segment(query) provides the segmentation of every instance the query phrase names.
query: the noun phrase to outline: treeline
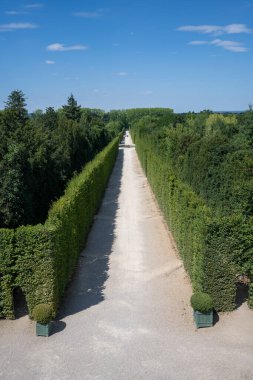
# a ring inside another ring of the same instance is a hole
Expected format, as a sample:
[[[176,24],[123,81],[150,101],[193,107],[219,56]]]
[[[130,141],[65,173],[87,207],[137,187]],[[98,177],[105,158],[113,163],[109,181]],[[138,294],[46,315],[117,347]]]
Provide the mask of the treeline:
[[[21,225],[32,225],[45,222],[51,203],[62,195],[67,183],[75,173],[79,173],[82,167],[107,145],[124,127],[124,121],[120,118],[100,110],[83,108],[78,104],[73,95],[68,98],[67,104],[57,111],[52,107],[47,108],[45,112],[39,110],[31,114],[27,112],[25,97],[21,91],[13,91],[6,101],[4,110],[0,111],[0,227],[15,228]]]
[[[171,115],[170,122],[166,123],[161,122],[161,118],[149,112],[140,119],[136,119],[132,124],[132,132],[136,145],[140,160],[166,219],[175,237],[186,268],[191,277],[194,289],[207,291],[212,295],[217,310],[232,310],[235,305],[236,281],[239,275],[244,275],[252,284],[253,272],[253,113],[251,109],[247,112],[237,115],[214,114],[208,110],[199,114]],[[250,289],[249,304],[253,307],[253,293],[251,284]]]

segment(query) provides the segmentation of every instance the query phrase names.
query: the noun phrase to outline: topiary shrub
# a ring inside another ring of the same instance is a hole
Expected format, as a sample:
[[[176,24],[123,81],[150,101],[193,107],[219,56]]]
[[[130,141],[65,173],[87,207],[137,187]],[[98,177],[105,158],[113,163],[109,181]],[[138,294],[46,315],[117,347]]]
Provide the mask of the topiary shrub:
[[[210,295],[206,293],[200,292],[193,294],[191,298],[191,305],[194,310],[194,311],[198,311],[202,313],[206,313],[211,312],[214,306],[213,301]]]
[[[39,304],[34,307],[32,314],[33,319],[42,324],[47,324],[52,320],[54,315],[54,311],[51,305],[47,304]]]

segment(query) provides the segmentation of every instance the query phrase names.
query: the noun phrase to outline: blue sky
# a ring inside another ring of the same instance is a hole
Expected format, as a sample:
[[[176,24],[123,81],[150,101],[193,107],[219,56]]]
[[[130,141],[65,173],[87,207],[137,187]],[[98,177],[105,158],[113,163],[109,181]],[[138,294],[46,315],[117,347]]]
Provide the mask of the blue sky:
[[[59,107],[65,104],[71,91],[82,106],[108,110],[136,107],[172,107],[176,112],[197,111],[208,108],[214,110],[242,110],[248,108],[248,104],[253,102],[253,0],[229,1],[178,0],[173,2],[163,0],[96,0],[52,1],[0,0],[0,43],[1,49],[0,72],[0,108],[4,108],[4,102],[12,90],[19,89],[25,93],[29,110],[44,109],[49,106]]]

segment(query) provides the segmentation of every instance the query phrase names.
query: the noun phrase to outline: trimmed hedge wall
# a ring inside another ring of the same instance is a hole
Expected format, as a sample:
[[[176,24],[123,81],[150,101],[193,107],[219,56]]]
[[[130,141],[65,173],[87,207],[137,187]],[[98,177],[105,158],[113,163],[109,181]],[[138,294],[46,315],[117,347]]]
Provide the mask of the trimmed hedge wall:
[[[83,248],[95,214],[100,204],[110,175],[114,165],[118,150],[119,137],[117,138],[91,162],[87,164],[83,172],[72,180],[67,188],[64,196],[55,203],[50,211],[45,226],[54,231],[53,236],[53,244],[55,277],[56,297],[58,303],[72,275],[80,252]]]
[[[241,216],[215,216],[213,211],[200,196],[195,193],[190,186],[178,178],[177,174],[166,155],[161,153],[152,139],[152,133],[150,129],[136,124],[131,129],[131,133],[136,146],[137,153],[144,171],[147,177],[168,225],[174,236],[186,269],[192,281],[193,290],[197,292],[202,291],[209,293],[212,297],[216,311],[229,311],[234,309],[236,292],[236,276],[244,272],[253,278],[253,227],[252,220],[247,220]],[[250,286],[250,294],[249,305],[253,307],[253,288]],[[245,265],[242,269],[241,258],[245,256]]]
[[[43,225],[38,225],[34,226],[23,226],[18,228],[15,233],[15,257],[16,255],[15,270],[16,274],[12,286],[21,288],[25,296],[27,303],[29,314],[30,316],[34,307],[39,303],[51,303],[55,308],[57,305],[57,299],[55,295],[55,262],[53,241],[54,237],[54,231]]]
[[[0,229],[0,317],[4,317],[12,319],[14,317],[13,312],[12,292],[11,285],[13,281],[14,273],[15,256],[14,253],[14,230],[8,229]]]
[[[0,317],[15,318],[13,307],[13,288],[21,287],[26,299],[30,316],[35,305],[42,303],[51,304],[56,311],[64,291],[72,276],[80,253],[84,245],[95,214],[99,206],[116,159],[118,150],[119,138],[117,137],[100,153],[89,163],[85,166],[82,172],[71,180],[63,196],[53,204],[46,222],[42,225],[20,227],[16,230],[6,229],[0,229]]]

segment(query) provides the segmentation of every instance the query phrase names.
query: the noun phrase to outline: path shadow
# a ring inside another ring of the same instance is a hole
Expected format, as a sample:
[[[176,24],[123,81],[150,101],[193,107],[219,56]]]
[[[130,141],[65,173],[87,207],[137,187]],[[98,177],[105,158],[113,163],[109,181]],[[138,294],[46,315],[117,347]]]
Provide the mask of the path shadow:
[[[213,325],[215,325],[219,322],[219,318],[220,319],[218,314],[216,310],[214,310],[213,317]]]
[[[28,315],[28,308],[24,292],[22,290],[20,287],[15,287],[13,290],[13,303],[15,319],[18,319],[24,316]]]
[[[108,278],[109,264],[109,259],[115,238],[115,230],[116,216],[118,208],[118,202],[121,186],[122,172],[124,156],[124,149],[119,149],[118,156],[111,176],[100,208],[97,215],[95,216],[93,225],[89,234],[85,249],[81,253],[74,277],[65,294],[65,299],[57,317],[61,319],[69,315],[72,315],[98,304],[104,300],[104,296],[105,284]]]
[[[248,284],[246,284],[241,282],[237,282],[236,285],[236,291],[235,306],[237,310],[243,303],[244,303],[248,300],[249,296],[249,288]]]
[[[58,333],[62,331],[66,328],[66,323],[64,321],[56,320],[53,323],[53,325],[52,330],[50,335],[53,335]]]

